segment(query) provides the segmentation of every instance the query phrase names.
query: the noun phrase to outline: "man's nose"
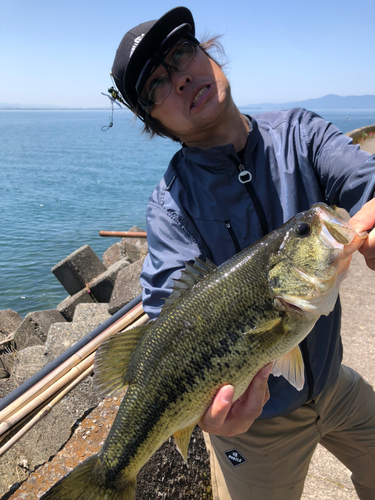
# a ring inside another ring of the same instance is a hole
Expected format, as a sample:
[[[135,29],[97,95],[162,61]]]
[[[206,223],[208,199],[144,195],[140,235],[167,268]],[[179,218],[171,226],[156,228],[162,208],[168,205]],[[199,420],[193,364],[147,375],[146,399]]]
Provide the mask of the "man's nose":
[[[171,78],[173,86],[174,86],[177,91],[177,92],[182,93],[184,90],[187,84],[191,83],[193,79],[190,75],[183,71],[176,71],[172,73],[172,78]]]

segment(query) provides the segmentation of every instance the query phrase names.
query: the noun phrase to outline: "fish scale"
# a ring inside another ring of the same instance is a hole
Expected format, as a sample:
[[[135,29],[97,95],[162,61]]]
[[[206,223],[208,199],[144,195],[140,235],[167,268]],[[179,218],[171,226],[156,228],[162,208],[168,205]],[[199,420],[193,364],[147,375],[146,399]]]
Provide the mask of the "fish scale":
[[[366,235],[357,233],[331,209],[323,204],[319,204],[293,218],[281,227],[218,267],[209,262],[196,261],[194,265],[187,265],[156,321],[110,338],[98,349],[95,362],[95,382],[102,393],[112,393],[128,387],[110,432],[99,454],[89,458],[54,486],[42,498],[46,500],[120,500],[134,500],[137,472],[172,433],[185,460],[191,432],[207,410],[219,388],[227,384],[233,385],[235,399],[242,395],[257,372],[269,362],[274,362],[273,375],[282,375],[300,391],[304,383],[304,365],[298,345],[311,330],[321,314],[329,314],[337,300],[338,287],[349,265],[351,253],[361,245]]]

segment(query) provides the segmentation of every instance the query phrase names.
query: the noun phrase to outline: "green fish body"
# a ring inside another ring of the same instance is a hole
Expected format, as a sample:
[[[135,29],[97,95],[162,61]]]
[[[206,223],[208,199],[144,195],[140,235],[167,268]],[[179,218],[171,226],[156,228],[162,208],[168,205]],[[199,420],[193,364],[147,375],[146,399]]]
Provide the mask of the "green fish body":
[[[192,430],[206,412],[219,388],[229,383],[235,387],[235,399],[242,395],[257,372],[269,362],[274,362],[273,375],[284,375],[299,391],[304,386],[304,365],[298,345],[309,332],[322,314],[328,315],[335,305],[339,285],[347,271],[352,253],[362,244],[366,234],[359,234],[325,204],[316,204],[308,211],[297,215],[281,227],[219,266],[199,261],[187,266],[180,279],[175,282],[171,296],[166,302],[158,319],[145,326],[117,334],[103,343],[97,353],[95,363],[95,377],[98,388],[105,394],[117,392],[129,386],[107,439],[98,455],[89,458],[60,481],[43,496],[43,500],[60,499],[135,500],[136,474],[164,441],[173,434],[178,448],[185,459]]]

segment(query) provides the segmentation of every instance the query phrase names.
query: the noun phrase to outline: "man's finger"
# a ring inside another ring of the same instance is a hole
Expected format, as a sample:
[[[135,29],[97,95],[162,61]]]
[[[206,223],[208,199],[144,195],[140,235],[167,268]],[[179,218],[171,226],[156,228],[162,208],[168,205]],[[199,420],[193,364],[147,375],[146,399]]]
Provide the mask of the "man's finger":
[[[268,382],[268,378],[272,370],[273,364],[271,363],[261,369],[254,378],[242,397],[242,407],[241,412],[246,415],[254,419],[261,414],[264,404],[269,399]]]
[[[201,420],[199,424],[202,430],[209,432],[213,432],[215,428],[220,427],[224,422],[230,410],[233,399],[234,393],[234,388],[230,384],[225,386],[221,387],[215,397],[213,402],[208,410]]]
[[[373,228],[375,224],[375,199],[372,199],[363,206],[349,221],[350,225],[354,228],[359,232],[369,230]]]

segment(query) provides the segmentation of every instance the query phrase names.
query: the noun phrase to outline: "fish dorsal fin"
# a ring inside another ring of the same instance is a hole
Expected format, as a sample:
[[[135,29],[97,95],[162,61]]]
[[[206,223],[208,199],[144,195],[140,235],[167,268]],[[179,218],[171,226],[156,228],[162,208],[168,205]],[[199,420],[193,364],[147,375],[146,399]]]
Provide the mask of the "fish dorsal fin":
[[[196,424],[193,424],[193,425],[180,430],[174,433],[174,437],[176,446],[178,450],[181,454],[185,462],[187,462],[187,457],[188,447],[190,442],[191,436]]]
[[[304,385],[304,364],[300,348],[297,345],[294,349],[282,357],[276,360],[273,367],[272,374],[275,376],[284,376],[288,381],[292,385],[299,391],[303,389]]]
[[[217,269],[216,265],[208,259],[204,262],[197,258],[193,264],[186,263],[185,268],[182,272],[180,278],[173,280],[172,292],[170,296],[166,298],[162,310],[163,314],[164,313],[181,300],[182,296],[183,296],[192,289],[194,285],[202,280]]]
[[[132,329],[120,332],[105,340],[96,352],[94,366],[94,383],[98,392],[103,396],[116,394],[126,387],[129,382],[127,374],[131,357],[138,343],[148,328],[148,324]]]

